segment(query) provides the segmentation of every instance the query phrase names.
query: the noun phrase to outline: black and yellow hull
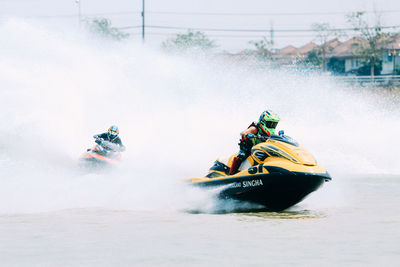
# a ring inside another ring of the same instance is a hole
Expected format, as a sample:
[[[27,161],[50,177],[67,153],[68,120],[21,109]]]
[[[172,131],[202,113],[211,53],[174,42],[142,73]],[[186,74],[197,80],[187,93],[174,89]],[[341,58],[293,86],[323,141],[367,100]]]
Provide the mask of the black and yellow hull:
[[[322,186],[324,182],[329,181],[331,178],[327,172],[323,173],[295,172],[288,171],[282,168],[276,167],[269,167],[269,173],[254,174],[232,177],[227,176],[225,179],[210,179],[193,183],[202,187],[222,187],[219,197],[223,199],[234,199],[263,205],[265,210],[272,211],[282,211],[300,202],[308,195]]]
[[[330,176],[324,168],[318,164],[312,155],[308,152],[294,140],[287,136],[271,136],[269,139],[252,147],[251,154],[247,159],[247,167],[234,175],[230,175],[230,169],[233,164],[233,160],[236,155],[231,156],[226,164],[218,160],[213,165],[206,176],[201,178],[191,178],[190,181],[193,185],[204,187],[222,187],[219,196],[224,199],[229,198],[259,204],[271,211],[280,211],[288,208],[298,203],[311,193],[319,188],[325,182],[331,180]]]

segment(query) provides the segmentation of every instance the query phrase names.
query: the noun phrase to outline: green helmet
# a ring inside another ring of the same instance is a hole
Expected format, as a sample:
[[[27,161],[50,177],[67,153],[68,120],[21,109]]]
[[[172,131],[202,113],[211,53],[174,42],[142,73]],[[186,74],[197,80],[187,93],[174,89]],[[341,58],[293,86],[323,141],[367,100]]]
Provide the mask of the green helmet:
[[[275,129],[277,125],[280,120],[279,116],[275,113],[270,110],[265,110],[261,115],[259,119],[259,123],[258,124],[259,128],[262,132],[263,133],[268,135],[269,136],[274,135],[275,133]]]

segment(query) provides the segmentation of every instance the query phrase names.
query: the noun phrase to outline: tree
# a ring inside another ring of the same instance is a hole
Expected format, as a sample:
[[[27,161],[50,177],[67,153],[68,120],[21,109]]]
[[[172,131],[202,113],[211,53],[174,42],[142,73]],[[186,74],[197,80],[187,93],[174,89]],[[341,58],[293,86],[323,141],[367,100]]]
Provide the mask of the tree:
[[[364,65],[358,69],[357,68],[356,74],[361,76],[365,76],[370,75],[371,71],[371,62],[368,62],[368,63]],[[382,60],[378,59],[376,59],[374,66],[374,73],[376,74],[381,72],[382,70]]]
[[[331,58],[330,58],[327,64],[327,68],[329,72],[330,71],[335,74],[341,74],[345,73],[345,61],[344,59],[340,59],[333,57]]]
[[[87,26],[91,32],[104,38],[109,38],[115,40],[121,40],[129,37],[129,34],[121,32],[120,30],[114,27],[111,27],[111,22],[109,19],[103,18],[97,18],[90,20],[86,20],[86,24]]]
[[[305,57],[304,63],[309,64],[316,66],[325,65],[323,60],[323,56],[322,58],[321,55],[318,49],[314,49],[308,53],[306,59]]]
[[[178,34],[174,37],[168,39],[162,43],[162,48],[170,52],[180,52],[197,51],[201,51],[203,52],[208,51],[216,47],[215,41],[211,40],[203,33],[199,31],[188,30],[187,33],[182,34]]]
[[[338,37],[343,34],[338,31],[333,29],[328,23],[314,23],[310,26],[316,33],[316,42],[319,46],[314,50],[314,54],[309,55],[311,58],[312,62],[322,66],[323,71],[326,71],[327,61],[327,54],[332,51],[335,47],[332,47],[328,41],[334,38]]]
[[[262,37],[264,38],[259,41],[250,41],[249,43],[253,45],[256,49],[257,53],[261,56],[265,58],[271,58],[272,54],[271,50],[272,50],[274,44],[273,40],[270,40],[266,37]]]
[[[378,66],[379,69],[379,62],[382,60],[381,49],[379,45],[382,41],[382,37],[386,36],[388,34],[383,33],[380,24],[378,15],[375,23],[372,27],[364,17],[365,12],[354,12],[347,16],[347,21],[353,26],[355,31],[359,33],[361,37],[367,41],[366,45],[361,44],[363,43],[358,44],[358,50],[357,54],[365,60],[365,65],[369,65],[369,72],[372,77],[375,75],[375,70]]]

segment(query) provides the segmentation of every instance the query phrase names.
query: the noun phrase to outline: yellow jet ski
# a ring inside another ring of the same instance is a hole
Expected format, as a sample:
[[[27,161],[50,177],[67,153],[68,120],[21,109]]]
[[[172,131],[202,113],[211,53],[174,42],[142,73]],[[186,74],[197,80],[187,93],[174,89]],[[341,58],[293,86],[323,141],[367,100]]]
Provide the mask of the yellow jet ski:
[[[252,147],[250,156],[242,163],[238,173],[229,176],[231,166],[237,154],[233,155],[225,162],[218,159],[210,169],[208,174],[202,178],[191,178],[190,181],[193,185],[204,187],[222,187],[218,197],[225,199],[232,199],[260,204],[265,207],[263,210],[275,211],[282,211],[298,203],[312,192],[317,190],[325,182],[330,181],[331,177],[325,169],[317,163],[313,156],[308,152],[293,139],[285,135],[271,135],[267,140]]]

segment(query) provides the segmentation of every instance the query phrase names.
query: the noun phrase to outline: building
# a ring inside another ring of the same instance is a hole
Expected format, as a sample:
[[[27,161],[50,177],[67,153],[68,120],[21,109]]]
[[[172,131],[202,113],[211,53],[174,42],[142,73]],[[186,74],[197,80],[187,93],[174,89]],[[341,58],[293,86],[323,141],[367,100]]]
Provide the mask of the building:
[[[349,40],[345,42],[338,44],[331,52],[326,55],[331,63],[334,59],[338,62],[342,62],[343,66],[344,73],[349,74],[355,73],[359,68],[363,66],[363,60],[359,53],[360,49],[369,45],[366,40],[360,37],[354,37]]]
[[[263,67],[274,67],[297,68],[304,65],[308,68],[317,67],[323,70],[327,70],[335,74],[344,75],[369,75],[370,69],[365,66],[367,59],[365,55],[363,57],[361,52],[369,47],[368,41],[361,37],[354,37],[342,43],[336,38],[329,41],[319,46],[312,42],[310,42],[299,48],[290,45],[273,52],[269,51],[269,55],[267,57],[259,51],[251,50],[244,50],[236,54],[224,55],[232,60],[230,61],[239,62],[245,65]],[[382,69],[375,68],[375,74],[388,75],[400,75],[400,33],[393,35],[388,35],[380,39],[377,44],[377,48],[381,56],[377,62],[382,63]]]
[[[391,36],[387,38],[381,42],[380,46],[382,50],[382,69],[381,74],[384,75],[400,75],[400,33],[393,36]]]
[[[290,45],[278,50],[272,57],[275,62],[279,64],[286,65],[290,65],[294,63],[296,57],[297,49],[297,48],[291,45]]]

